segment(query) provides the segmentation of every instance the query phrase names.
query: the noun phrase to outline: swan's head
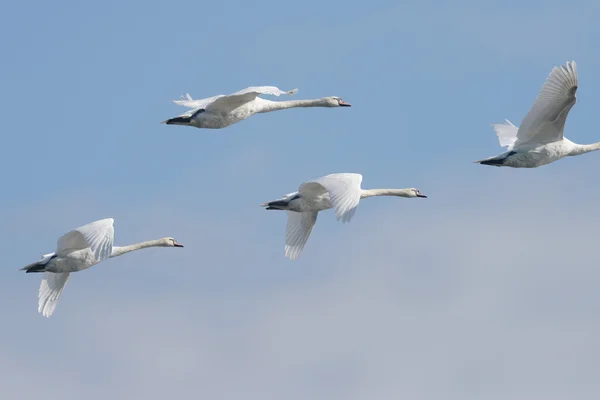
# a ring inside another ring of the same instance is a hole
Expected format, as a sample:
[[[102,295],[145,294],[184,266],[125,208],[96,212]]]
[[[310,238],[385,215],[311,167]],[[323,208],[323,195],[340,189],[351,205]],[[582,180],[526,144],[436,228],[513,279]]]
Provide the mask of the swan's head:
[[[184,247],[183,245],[177,242],[174,238],[170,237],[166,237],[166,238],[161,239],[162,243],[162,246],[167,247]]]
[[[418,189],[414,188],[410,188],[408,192],[409,192],[409,197],[416,197],[423,198],[427,198],[427,196],[421,193]]]
[[[325,98],[326,104],[328,107],[350,107],[351,105],[352,104],[343,101],[340,97],[332,96],[331,97],[327,97]]]

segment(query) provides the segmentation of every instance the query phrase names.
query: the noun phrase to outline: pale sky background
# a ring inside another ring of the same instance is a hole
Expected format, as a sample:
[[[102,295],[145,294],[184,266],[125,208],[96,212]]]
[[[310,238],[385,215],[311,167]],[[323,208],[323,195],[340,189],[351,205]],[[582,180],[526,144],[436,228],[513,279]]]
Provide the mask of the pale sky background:
[[[329,400],[598,399],[600,395],[600,279],[599,250],[600,153],[571,158],[532,171],[474,165],[472,161],[501,152],[490,124],[508,119],[519,125],[552,67],[574,59],[578,64],[580,87],[566,126],[567,137],[582,144],[598,141],[600,5],[594,1],[505,1],[483,5],[478,1],[377,1],[227,2],[167,1],[35,2],[7,2],[0,14],[2,144],[0,162],[2,176],[0,300],[4,306],[0,334],[0,398],[24,400],[168,399]],[[322,214],[299,261],[284,259],[285,213],[263,211],[258,204],[295,190],[301,182],[334,172],[362,172],[364,187],[417,187],[430,197],[425,200],[378,198],[363,201],[351,224],[337,223],[331,210]],[[57,238],[76,226],[114,216],[117,245],[174,235],[185,249],[150,249],[123,256],[72,276],[51,319],[37,314],[37,293],[41,276],[17,271],[55,248]],[[285,90],[299,87],[298,99],[337,95],[354,104],[350,109],[297,109],[256,116],[221,131],[159,125],[161,121],[184,110],[168,102],[187,92],[198,99],[254,85],[275,85]]]

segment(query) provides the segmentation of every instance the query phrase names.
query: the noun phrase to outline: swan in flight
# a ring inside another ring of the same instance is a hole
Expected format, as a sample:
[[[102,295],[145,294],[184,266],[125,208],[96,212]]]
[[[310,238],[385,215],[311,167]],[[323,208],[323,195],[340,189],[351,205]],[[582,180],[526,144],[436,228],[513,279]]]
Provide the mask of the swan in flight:
[[[564,137],[564,126],[569,112],[576,102],[575,94],[578,87],[578,78],[575,61],[562,66],[553,68],[542,88],[530,111],[522,122],[520,128],[515,126],[507,120],[505,124],[498,124],[492,125],[497,135],[501,147],[507,146],[507,151],[497,156],[474,162],[484,165],[503,166],[518,168],[533,168],[548,164],[567,156],[574,156],[579,155],[600,149],[600,143],[582,145],[573,142]]]
[[[39,299],[38,310],[44,317],[50,317],[54,310],[71,272],[77,272],[88,268],[106,259],[119,256],[129,252],[149,247],[184,247],[173,238],[168,237],[139,243],[121,247],[113,246],[114,230],[112,217],[81,226],[65,234],[58,240],[56,252],[50,253],[42,256],[40,260],[20,269],[27,273],[44,272],[44,277],[40,286],[38,295]]]
[[[337,219],[345,223],[351,220],[361,199],[374,196],[397,196],[411,198],[427,198],[417,189],[412,188],[402,189],[361,189],[362,175],[354,173],[338,173],[329,175],[301,184],[298,191],[286,195],[280,199],[260,204],[268,210],[286,210],[288,218],[287,222],[285,246],[285,256],[293,260],[297,259],[307,241],[317,219],[318,212],[333,208]]]
[[[262,86],[260,87],[250,87],[228,95],[219,95],[204,99],[194,100],[188,93],[179,100],[173,100],[175,104],[187,107],[191,109],[185,113],[161,122],[166,124],[190,126],[201,128],[217,129],[224,128],[247,118],[257,113],[262,113],[298,107],[350,107],[350,104],[335,96],[309,100],[283,101],[277,102],[264,99],[258,95],[270,95],[279,96],[283,94],[294,95],[298,90],[283,91],[273,86]]]

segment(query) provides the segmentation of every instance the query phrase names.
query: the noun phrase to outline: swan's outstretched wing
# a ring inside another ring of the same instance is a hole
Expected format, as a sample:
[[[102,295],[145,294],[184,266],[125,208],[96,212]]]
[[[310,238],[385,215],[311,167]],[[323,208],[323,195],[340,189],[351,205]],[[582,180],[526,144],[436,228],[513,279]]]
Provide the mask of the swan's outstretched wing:
[[[56,255],[63,256],[75,250],[85,249],[89,247],[94,254],[98,262],[109,258],[112,252],[114,233],[113,225],[114,221],[111,217],[84,225],[73,230],[62,236],[58,241]]]
[[[299,212],[287,211],[288,219],[286,229],[285,256],[293,260],[297,259],[308,239],[318,216],[318,212]]]
[[[194,100],[188,93],[184,96],[181,96],[181,100],[173,100],[172,102],[178,105],[187,107],[196,110],[200,109],[204,109],[218,98],[225,97],[225,95],[219,95],[208,98],[202,99],[198,99]]]
[[[576,92],[578,85],[578,76],[575,62],[567,62],[565,66],[555,67],[549,75],[531,109],[521,124],[518,133],[518,137],[515,146],[531,143],[538,143],[543,144],[562,140],[564,127],[568,113],[576,102]]]
[[[279,96],[283,94],[292,95],[297,93],[298,89],[294,89],[289,91],[283,91],[276,87],[272,86],[262,86],[258,87],[250,87],[226,96],[220,97],[205,107],[208,111],[215,110],[227,111],[238,107],[243,104],[253,100],[260,94]]]
[[[509,121],[505,119],[506,123],[502,124],[491,124],[498,138],[501,147],[507,147],[507,150],[511,150],[513,148],[514,144],[517,139],[517,133],[519,128],[515,126]]]
[[[301,195],[308,195],[310,196],[319,195],[323,190],[329,193],[330,201],[335,211],[337,219],[345,223],[350,221],[354,214],[359,203],[361,195],[361,189],[362,175],[354,173],[339,173],[325,176],[302,184],[299,189]]]
[[[39,290],[38,296],[39,300],[38,305],[38,312],[42,313],[43,316],[47,317],[51,316],[57,304],[59,298],[69,277],[70,273],[59,273],[45,272]]]
[[[217,110],[224,112],[237,107],[242,104],[255,99],[260,94],[279,96],[283,94],[294,95],[298,89],[294,89],[289,91],[283,91],[276,87],[272,86],[263,86],[259,87],[250,87],[239,91],[229,95],[219,95],[208,98],[195,100],[188,93],[179,100],[173,100],[173,103],[196,110],[202,109]],[[187,112],[184,116],[188,114]]]
[[[284,91],[274,86],[262,86],[258,87],[249,87],[236,92],[226,97],[241,96],[255,98],[261,94],[278,96],[283,95],[293,95],[297,93],[298,89],[296,88],[288,91]]]

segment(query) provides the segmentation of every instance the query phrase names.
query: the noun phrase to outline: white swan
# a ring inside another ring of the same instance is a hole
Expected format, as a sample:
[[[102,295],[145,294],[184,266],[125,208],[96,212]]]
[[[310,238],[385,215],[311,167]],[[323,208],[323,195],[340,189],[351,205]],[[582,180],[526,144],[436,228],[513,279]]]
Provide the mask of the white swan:
[[[563,136],[566,119],[569,112],[576,102],[575,94],[578,87],[578,77],[575,62],[567,62],[565,66],[555,67],[550,73],[531,109],[521,124],[520,128],[515,126],[506,119],[506,124],[496,124],[492,125],[498,137],[500,145],[508,150],[500,155],[475,162],[480,164],[496,166],[504,166],[516,168],[535,168],[558,160],[564,157],[579,155],[600,149],[600,142],[586,145],[574,143]]]
[[[188,94],[172,102],[192,109],[187,112],[161,122],[167,124],[190,126],[201,128],[217,129],[224,128],[247,118],[254,114],[299,107],[335,107],[352,106],[335,96],[318,99],[274,102],[258,97],[261,94],[278,96],[284,94],[293,95],[297,92],[297,88],[287,92],[273,86],[264,86],[260,87],[251,87],[241,90],[230,95],[219,95],[204,99],[195,100]]]
[[[113,246],[114,230],[112,217],[84,225],[73,230],[64,235],[58,240],[56,252],[43,255],[41,259],[21,269],[28,273],[39,272],[45,273],[39,289],[39,295],[38,312],[47,317],[51,316],[71,272],[77,272],[88,268],[106,259],[122,255],[129,252],[149,247],[184,247],[174,239],[169,237],[161,239],[148,241],[121,247]]]
[[[298,191],[288,194],[280,199],[260,204],[268,210],[286,210],[288,217],[286,232],[285,256],[293,260],[297,259],[306,243],[314,225],[319,211],[334,208],[337,220],[344,222],[349,222],[354,214],[361,199],[374,196],[396,196],[412,198],[418,197],[423,198],[427,197],[418,190],[413,188],[401,189],[361,189],[362,175],[354,173],[340,173],[329,175],[301,184]]]

